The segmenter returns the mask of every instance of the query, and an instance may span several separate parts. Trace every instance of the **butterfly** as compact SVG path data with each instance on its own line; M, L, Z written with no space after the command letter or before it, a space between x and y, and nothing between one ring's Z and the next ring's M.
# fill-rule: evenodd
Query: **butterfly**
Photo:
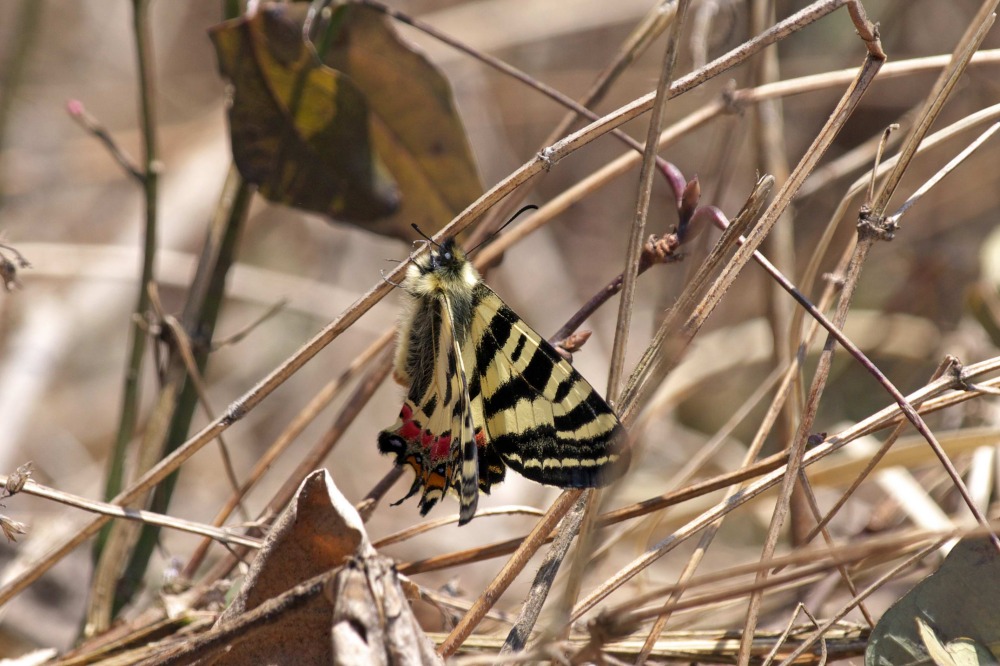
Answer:
M485 283L452 237L438 244L427 238L428 251L412 259L401 285L408 302L401 318L394 367L394 379L409 390L396 423L378 435L378 448L384 454L395 454L397 465L411 467L416 475L409 492L396 505L421 491L419 510L423 516L452 488L460 498L460 525L467 523L475 514L480 490L488 494L492 486L504 479L506 466L537 482L567 488L603 487L622 474L630 463L625 430L610 407L568 361L506 305Z

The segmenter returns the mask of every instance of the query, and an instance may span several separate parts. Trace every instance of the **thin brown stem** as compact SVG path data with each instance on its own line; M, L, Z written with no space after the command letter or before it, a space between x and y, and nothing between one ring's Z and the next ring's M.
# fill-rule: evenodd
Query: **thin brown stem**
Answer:
M612 403L617 404L619 396L619 386L624 367L624 358L628 340L635 295L635 285L638 274L655 170L655 158L674 72L681 34L690 0L679 0L677 11L665 49L647 132L642 165L640 171L635 213L629 234L628 247L623 274L622 293L619 305L606 397Z
M523 651L555 579L556 575L583 520L587 502L585 497L581 497L567 515L537 572L516 620L499 652L501 656L515 652Z
M817 640L821 640L824 632L845 616L858 604L906 569L919 562L937 549L949 539L944 538L936 541L891 569L867 587L850 602L817 628L810 638L805 641L782 661L778 666L789 666L795 663L797 658L812 646Z

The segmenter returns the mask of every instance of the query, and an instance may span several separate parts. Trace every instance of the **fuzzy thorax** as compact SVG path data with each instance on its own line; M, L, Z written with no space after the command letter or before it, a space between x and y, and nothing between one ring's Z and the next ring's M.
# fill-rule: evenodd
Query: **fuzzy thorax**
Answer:
M409 297L401 313L399 335L395 358L393 377L400 385L409 386L413 378L411 374L415 350L418 358L431 358L435 353L433 346L423 349L412 349L412 344L422 342L431 345L432 337L424 332L413 339L414 325L421 331L430 332L428 320L419 315L433 310L432 303L440 303L439 307L452 307L470 302L473 289L482 279L453 239L447 239L439 245L430 247L430 251L411 261L402 286Z

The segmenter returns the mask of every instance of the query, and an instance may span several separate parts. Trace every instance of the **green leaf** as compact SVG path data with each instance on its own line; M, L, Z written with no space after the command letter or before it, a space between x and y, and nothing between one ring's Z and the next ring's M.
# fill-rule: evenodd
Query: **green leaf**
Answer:
M989 537L963 539L955 546L936 573L923 580L887 610L873 630L866 651L865 666L890 666L898 664L919 664L948 663L948 659L957 664L998 664L995 656L1000 646L1000 555Z
M996 659L986 648L967 638L959 638L944 644L931 626L918 617L916 621L921 639L930 657L936 666L994 666L998 663Z

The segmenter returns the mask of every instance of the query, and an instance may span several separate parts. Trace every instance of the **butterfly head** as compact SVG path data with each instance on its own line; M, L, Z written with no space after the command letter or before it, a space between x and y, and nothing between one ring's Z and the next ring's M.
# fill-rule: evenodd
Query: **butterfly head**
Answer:
M431 244L428 252L414 260L407 272L407 289L418 295L431 295L444 292L465 292L479 281L479 276L454 238L447 238L440 244Z
M442 273L449 272L458 273L467 260L465 255L452 236L444 240L439 246L433 246L428 255L428 269L432 271L437 271Z

